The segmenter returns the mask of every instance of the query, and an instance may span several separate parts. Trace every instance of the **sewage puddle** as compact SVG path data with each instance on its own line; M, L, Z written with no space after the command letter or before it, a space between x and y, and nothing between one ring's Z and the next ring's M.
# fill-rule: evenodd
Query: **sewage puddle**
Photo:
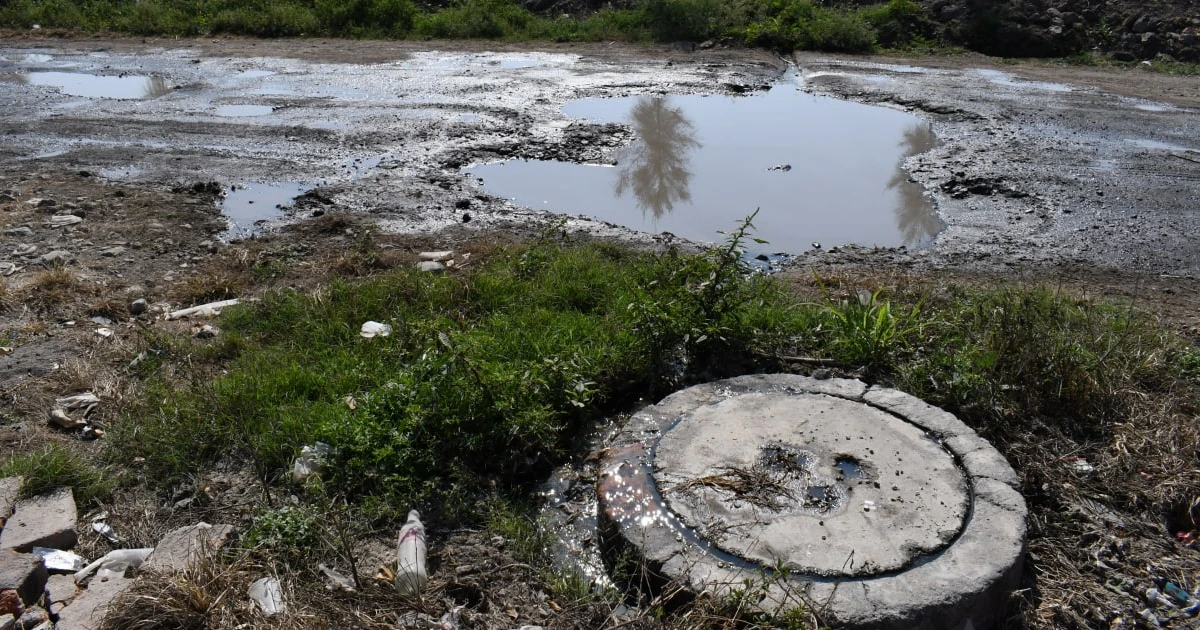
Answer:
M291 204L294 199L313 187L302 183L260 183L248 182L227 191L221 205L221 212L230 220L231 227L221 236L222 240L247 237L257 232L256 222L274 219L282 216L281 208Z
M215 115L223 117L253 117L269 115L274 111L274 107L263 105L226 105L215 108Z
M100 98L120 100L130 100L159 97L171 91L162 77L133 75L113 76L49 71L45 72L31 72L8 75L11 80L32 85L54 87L64 94L89 98Z
M572 215L584 215L651 233L668 232L693 240L717 242L742 219L758 209L753 236L769 241L768 245L747 244L750 253L799 252L816 243L826 247L850 243L865 245L922 247L930 243L943 226L922 187L910 181L902 166L907 157L931 149L936 143L930 124L907 113L807 94L798 90L792 73L765 93L743 97L688 95L578 100L564 106L565 114L599 123L623 123L631 126L638 139L615 154L616 166L589 165L552 161L515 160L469 167L464 171L481 179L484 191L528 207Z

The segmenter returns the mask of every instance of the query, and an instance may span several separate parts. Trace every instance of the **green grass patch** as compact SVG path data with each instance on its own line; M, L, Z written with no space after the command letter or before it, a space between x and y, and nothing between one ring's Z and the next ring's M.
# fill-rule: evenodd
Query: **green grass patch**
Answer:
M86 506L96 500L107 499L116 487L116 482L101 470L60 446L50 445L31 451L15 454L0 465L0 478L18 476L25 478L20 496L25 497L35 496L62 488L71 488L77 503Z
M334 445L337 455L325 480L327 490L405 512L411 504L440 506L441 515L453 519L469 509L481 488L535 478L568 452L596 414L622 406L634 396L658 395L699 376L735 370L783 339L801 313L778 286L764 278L742 273L738 232L730 246L701 255L636 253L610 246L543 243L501 251L473 271L461 275L434 276L407 269L363 281L337 281L314 292L280 291L222 316L220 344L146 338L147 356L171 356L174 363L220 365L222 375L212 380L216 367L187 374L159 367L145 370L145 394L110 434L121 457L143 456L148 477L169 485L221 456L236 455L250 459L265 482L283 476L300 447L318 440ZM357 334L367 319L391 324L392 335L367 340ZM196 346L186 359L179 343Z
M843 373L904 389L952 411L976 428L1002 432L1049 424L1083 441L1101 438L1129 416L1138 396L1178 388L1200 370L1196 352L1150 318L1131 309L1084 301L1047 289L948 289L933 295L861 291L842 297L823 287L820 299L807 303L773 278L747 273L740 258L747 224L723 246L701 254L635 252L613 245L544 241L492 251L471 268L440 277L402 268L369 279L337 280L310 292L280 290L223 315L215 342L148 334L139 371L144 393L109 434L119 458L143 457L146 477L168 488L224 456L248 461L267 485L281 484L301 447L321 440L336 453L315 493L354 498L366 515L399 520L411 506L447 522L478 521L478 497L498 491L517 497L579 445L597 417L629 410L636 400L654 400L687 384L750 372L782 370L792 359L834 365ZM364 340L357 332L366 320L389 323L393 334Z

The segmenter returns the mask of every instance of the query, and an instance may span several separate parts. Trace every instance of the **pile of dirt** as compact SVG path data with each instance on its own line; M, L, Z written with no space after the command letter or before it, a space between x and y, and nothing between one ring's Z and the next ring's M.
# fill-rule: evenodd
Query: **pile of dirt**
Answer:
M1174 0L1169 1L1131 2L1127 0L1007 0L1000 2L989 0L921 0L944 40L990 55L1013 57L1044 57L1069 55L1095 48L1121 61L1156 58L1161 54L1180 61L1200 61L1200 20L1193 2Z

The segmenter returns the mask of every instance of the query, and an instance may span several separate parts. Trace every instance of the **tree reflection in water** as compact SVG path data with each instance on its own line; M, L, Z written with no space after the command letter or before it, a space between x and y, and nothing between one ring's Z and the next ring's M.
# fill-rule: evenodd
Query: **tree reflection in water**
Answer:
M696 140L694 126L684 115L681 108L669 106L669 98L647 96L639 99L630 111L630 122L640 139L629 148L619 170L615 190L615 195L622 196L630 189L644 217L649 211L655 220L672 210L676 203L691 201L689 186L692 174L688 167L690 160L690 151L703 145Z
M899 144L902 150L902 155L896 165L895 172L887 183L887 189L896 191L898 202L895 209L898 227L902 235L904 245L910 247L924 245L944 227L930 201L924 195L923 187L909 181L908 174L903 167L905 160L909 157L932 149L937 143L931 123L919 122L906 129Z

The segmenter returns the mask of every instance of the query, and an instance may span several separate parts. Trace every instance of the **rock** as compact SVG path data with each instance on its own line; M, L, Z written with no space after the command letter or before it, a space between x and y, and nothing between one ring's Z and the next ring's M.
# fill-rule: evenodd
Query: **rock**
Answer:
M20 501L16 504L14 514L0 534L0 549L12 549L26 553L35 546L63 549L73 548L77 541L75 530L77 515L76 507L71 489L65 488L51 493Z
M7 519L11 515L23 484L23 477L9 477L0 479L0 528L2 528Z
M107 248L100 251L100 255L106 257L116 257L124 254L126 250L124 247L118 246Z
M49 225L52 227L64 227L81 223L84 219L76 215L65 214L67 215L54 215L50 217Z
M30 244L21 244L16 247L13 251L13 256L27 256L32 254L37 251L37 246Z
M21 553L10 550L0 550L0 592L7 591L13 591L19 600L26 604L36 603L41 597L48 579L48 574L40 557L31 554ZM0 610L0 612L14 612L11 610Z
M54 250L39 257L39 260L42 264L50 266L57 264L68 264L74 261L74 257L66 250Z
M145 564L145 568L166 573L176 573L186 570L201 556L206 552L218 549L223 545L234 530L233 526L225 524L212 525L202 522L194 525L182 527L171 531L162 538Z
M1140 15L1131 27L1132 32L1139 34L1151 32L1158 26L1159 19L1146 15Z
M5 229L4 234L11 237L26 237L30 236L34 233L31 228L24 226L20 226L20 227Z
M445 271L446 267L442 262L426 260L419 263L417 267L420 271L432 273L441 273Z
M419 259L427 261L434 261L443 262L452 259L454 255L454 250L447 250L445 251L441 251L423 252L419 253Z
M144 299L137 299L130 303L129 311L132 315L137 316L146 313L149 307L148 302Z
M55 630L98 630L101 626L108 605L118 596L131 587L134 581L119 574L110 573L92 580L87 589L80 591L72 602L61 611Z
M16 625L18 629L27 630L32 630L49 621L49 616L48 612L40 607L35 606L26 610L24 614L17 620Z
M0 630L13 630L15 627L16 620L14 616L8 613L0 615Z
M45 587L48 602L52 603L69 603L75 598L78 588L72 575L51 575L48 580Z

